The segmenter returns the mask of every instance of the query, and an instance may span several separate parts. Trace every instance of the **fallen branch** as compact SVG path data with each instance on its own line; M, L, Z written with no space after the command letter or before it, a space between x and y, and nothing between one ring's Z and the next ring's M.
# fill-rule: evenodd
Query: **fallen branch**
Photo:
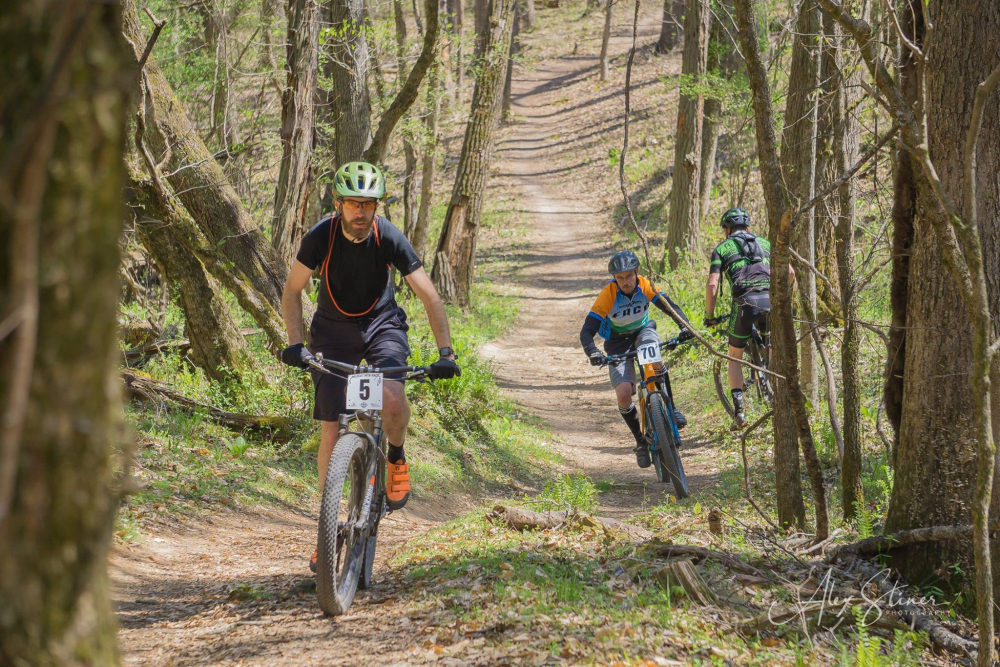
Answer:
M888 552L889 550L920 543L936 541L953 541L971 538L973 530L973 525L961 526L936 526L899 531L888 535L879 535L867 538L854 543L839 546L831 550L827 556L827 561L832 563L847 557L866 557ZM990 532L1000 530L1000 519L990 525Z
M624 533L633 539L646 540L652 538L653 533L647 529L620 521L613 518L592 516L572 510L538 512L498 504L488 516L489 521L520 531L528 530L553 529L569 523L598 526L606 530Z
M282 439L290 438L292 432L290 420L286 417L270 416L266 415L260 416L229 412L189 398L150 378L126 371L122 371L121 376L125 386L133 398L155 404L170 402L185 412L204 412L214 421L235 430L252 430L269 432Z
M823 626L823 616L827 616L831 623L826 625L838 626L844 622L854 622L854 616L848 610L855 605L871 604L862 597L850 597L845 599L838 599L834 605L825 600L810 601L769 609L748 620L741 622L735 629L742 635L756 634L768 630L774 630L782 626L794 627L791 623L798 619L803 624L811 618L816 618L818 626ZM900 622L892 627L906 628Z
M765 573L723 552L696 546L671 544L657 540L652 540L639 545L638 550L644 554L660 558L685 557L694 557L700 559L711 559L719 562L734 571L757 577L768 578Z
M150 343L127 350L122 353L122 362L128 363L171 350L177 349L182 350L191 347L191 340L186 338L166 341L154 341ZM258 328L241 329L241 333L244 337L263 333L263 330Z

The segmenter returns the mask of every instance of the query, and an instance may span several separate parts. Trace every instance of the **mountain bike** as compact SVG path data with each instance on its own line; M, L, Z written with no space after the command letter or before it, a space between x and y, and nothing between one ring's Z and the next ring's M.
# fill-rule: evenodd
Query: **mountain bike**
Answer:
M623 362L630 363L636 359L639 363L640 380L637 384L638 404L643 435L648 443L658 482L672 482L676 497L682 499L691 496L679 453L681 440L674 416L674 406L667 367L663 362L661 372L647 375L645 365L662 362L661 352L673 350L690 338L676 337L658 344L643 345L634 350L622 354L605 356L604 365Z
M754 394L767 405L769 409L773 406L774 396L773 382L766 374L744 365L744 397ZM753 324L743 357L756 366L768 369L770 360L770 337L766 332L762 333L757 326ZM713 373L715 388L719 399L731 419L735 412L729 391L728 370L728 360L717 357L714 362ZM716 326L726 323L732 314L721 316L707 320L707 326ZM727 331L725 327L720 327L715 334L725 337Z
M319 373L347 376L347 412L339 416L339 436L331 456L324 484L319 521L316 585L320 607L325 614L334 616L346 613L359 587L363 590L370 587L380 521L389 511L385 490L387 440L381 426L383 375L403 373L405 380L429 381L430 367L405 366L383 367L356 366L324 358L318 352L308 366ZM355 423L362 430L350 431Z

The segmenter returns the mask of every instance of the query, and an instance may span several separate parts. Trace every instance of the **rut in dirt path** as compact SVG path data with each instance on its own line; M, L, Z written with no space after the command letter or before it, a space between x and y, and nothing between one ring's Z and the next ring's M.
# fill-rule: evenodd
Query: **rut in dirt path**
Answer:
M606 264L613 251L611 224L587 205L586 179L571 179L577 167L558 167L563 144L555 138L583 132L589 119L564 107L564 86L592 69L581 64L593 58L562 57L546 61L530 74L516 80L511 105L521 124L500 144L501 177L519 196L520 210L529 229L530 245L519 280L521 287L519 320L510 334L484 347L482 352L495 360L502 386L523 406L546 421L563 442L557 447L573 467L596 480L613 481L613 490L601 496L602 513L623 518L646 504L660 502L673 491L657 481L652 469L642 470L636 466L631 435L619 416L606 369L591 368L579 344L579 330L600 288L607 282ZM697 427L682 432L685 471L693 494L711 484L715 471L704 464L705 444L693 435ZM672 321L661 329L661 339L674 335Z

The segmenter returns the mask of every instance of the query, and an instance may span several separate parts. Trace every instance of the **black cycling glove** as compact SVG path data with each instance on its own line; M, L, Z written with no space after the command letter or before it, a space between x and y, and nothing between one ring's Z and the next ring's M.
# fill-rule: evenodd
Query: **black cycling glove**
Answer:
M604 364L606 359L605 355L599 352L592 352L589 357L590 363L591 365L596 367Z
M453 359L442 358L430 366L428 377L433 380L450 379L461 375L461 369Z
M287 365L295 368L308 369L310 361L314 360L314 356L305 347L303 343L299 343L290 346L282 350L280 354L281 361Z
M679 343L682 343L692 339L695 337L692 331L685 328L680 331L677 337Z

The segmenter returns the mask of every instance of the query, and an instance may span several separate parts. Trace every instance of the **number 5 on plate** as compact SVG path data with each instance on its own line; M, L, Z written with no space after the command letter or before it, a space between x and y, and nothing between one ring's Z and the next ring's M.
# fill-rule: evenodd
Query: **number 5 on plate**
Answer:
M382 400L383 378L382 373L361 373L348 376L347 397L347 410L381 410L383 406Z

